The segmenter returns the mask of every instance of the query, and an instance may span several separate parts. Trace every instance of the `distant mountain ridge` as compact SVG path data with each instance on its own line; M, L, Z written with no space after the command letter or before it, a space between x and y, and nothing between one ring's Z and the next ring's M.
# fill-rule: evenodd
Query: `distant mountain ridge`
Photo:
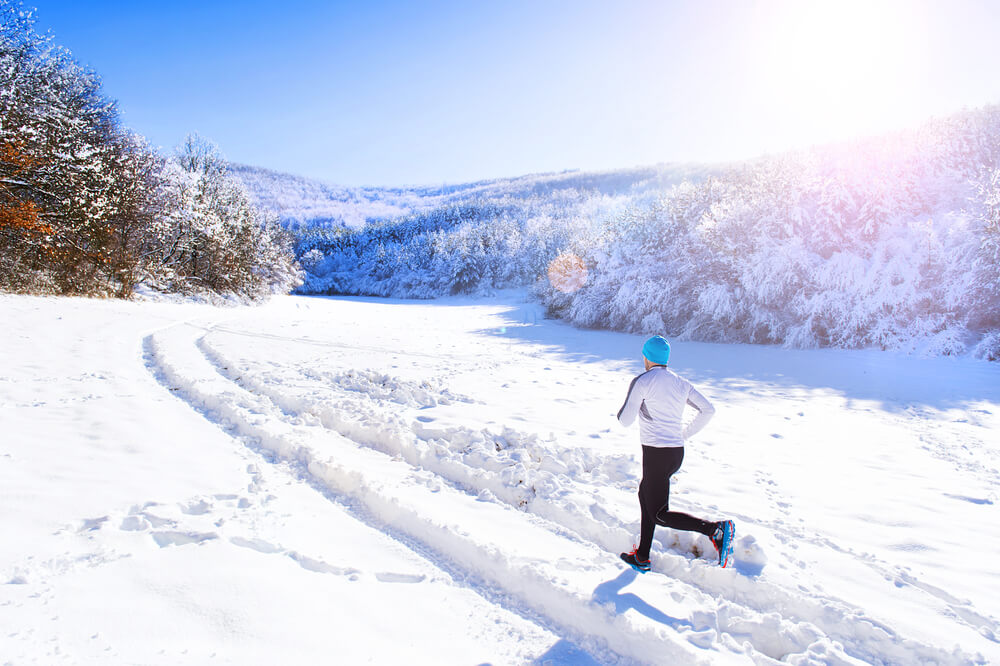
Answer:
M244 185L251 196L260 207L277 215L284 226L292 230L333 227L361 228L367 220L390 220L440 207L480 199L548 197L559 191L582 191L612 196L665 190L684 181L699 182L709 175L722 172L725 166L693 164L669 164L596 172L567 171L436 186L394 187L357 187L334 185L318 180L248 165L232 164L230 170Z

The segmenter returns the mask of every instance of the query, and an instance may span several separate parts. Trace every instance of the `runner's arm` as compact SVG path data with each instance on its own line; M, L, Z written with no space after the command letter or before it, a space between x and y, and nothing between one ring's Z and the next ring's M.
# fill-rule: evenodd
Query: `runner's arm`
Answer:
M699 411L695 418L687 425L682 433L682 438L686 440L694 435L707 425L715 413L715 408L702 394L692 387L687 398L687 403Z
M632 380L625 402L618 413L618 419L622 425L628 427L634 422L636 418L643 400L636 385L639 378L638 376Z

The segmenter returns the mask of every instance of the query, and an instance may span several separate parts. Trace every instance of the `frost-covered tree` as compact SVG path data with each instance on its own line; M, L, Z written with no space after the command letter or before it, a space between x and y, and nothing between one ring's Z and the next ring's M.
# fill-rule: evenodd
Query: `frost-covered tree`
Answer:
M140 271L139 240L159 207L154 193L160 161L144 142L119 126L116 105L101 94L99 76L78 64L69 52L34 31L34 16L15 1L0 0L0 240L0 286L16 289L47 289L80 293L107 292L128 296Z
M555 203L535 197L525 200L504 197L496 200L469 200L457 205L449 205L394 220L373 221L359 229L317 229L300 235L296 252L305 262L308 273L301 291L305 293L337 293L424 298L448 294L469 293L530 283L567 243L569 223L553 224L553 217L563 217L564 202Z
M979 246L973 261L977 302L977 315L972 322L975 327L982 329L1000 331L1000 168L995 168L984 173L978 187L978 200L979 206L976 226L980 236Z
M142 138L121 127L115 103L102 95L99 76L75 61L69 52L34 31L34 15L13 0L0 0L0 289L113 294L128 298L139 281L178 286L189 286L250 296L287 291L299 282L290 240L273 217L261 212L227 171L227 164L213 145L192 136L173 162L162 159Z
M1000 261L996 171L1000 164L1000 107L990 107L934 121L917 130L746 163L716 177L673 188L658 201L641 203L606 226L606 232L580 250L591 272L586 286L568 295L541 281L539 294L552 313L580 324L637 332L662 332L689 339L773 343L807 347L821 346L923 349L930 353L959 354L971 338L996 339Z
M215 144L196 135L190 135L164 168L160 195L168 204L151 244L154 252L158 250L157 264L162 268L162 277L172 286L234 293L249 297L286 292L299 283L299 270L294 258L291 238L278 224L276 218L265 214L252 204L239 182L228 174L228 164Z
M17 287L18 279L32 281L26 272L52 282L62 290L82 290L107 260L108 229L104 226L112 205L103 171L113 152L117 130L115 105L100 94L100 82L94 73L77 64L68 52L34 31L33 15L12 0L0 0L0 153L0 184L2 188L4 259L6 285Z

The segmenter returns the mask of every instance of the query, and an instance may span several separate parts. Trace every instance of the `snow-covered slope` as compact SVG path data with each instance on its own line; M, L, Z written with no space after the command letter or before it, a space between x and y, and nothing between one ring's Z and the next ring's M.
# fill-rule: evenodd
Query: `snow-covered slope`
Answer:
M0 348L0 495L0 655L4 663L313 663L330 661L389 663L977 663L1000 660L997 503L1000 498L1000 367L967 359L919 359L877 352L791 351L771 347L677 343L672 363L718 405L718 415L689 447L672 489L672 506L709 518L732 517L737 525L736 565L718 569L705 538L659 530L649 576L623 568L616 556L637 538L638 435L613 419L638 364L639 336L576 329L542 318L540 308L516 293L483 300L451 299L428 302L282 297L260 307L236 308L1 296L5 343Z
M231 170L260 207L277 215L285 225L294 229L335 226L360 227L369 219L392 219L449 205L478 200L498 200L507 197L522 199L533 197L557 198L558 193L578 191L599 195L634 195L649 191L662 191L685 180L698 182L708 175L722 171L723 167L692 164L669 164L601 172L568 171L563 173L541 174L449 185L395 188L342 186L253 166L233 164Z

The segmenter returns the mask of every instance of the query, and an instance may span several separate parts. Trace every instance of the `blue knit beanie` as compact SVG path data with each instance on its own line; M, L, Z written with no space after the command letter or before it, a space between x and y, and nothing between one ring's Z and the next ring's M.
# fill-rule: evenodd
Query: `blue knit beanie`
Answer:
M643 346L642 350L643 356L651 362L658 365L667 365L670 354L670 345L664 337L658 335L648 339Z

